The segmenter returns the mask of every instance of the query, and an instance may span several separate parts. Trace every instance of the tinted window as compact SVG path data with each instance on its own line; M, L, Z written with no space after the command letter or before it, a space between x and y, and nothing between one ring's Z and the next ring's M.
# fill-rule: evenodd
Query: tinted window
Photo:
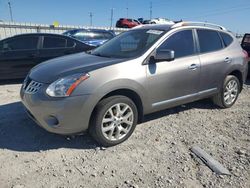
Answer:
M66 39L58 37L44 37L43 48L64 48L66 45Z
M201 53L205 53L214 51L219 50L223 48L221 40L219 35L216 31L208 30L197 30L199 40L200 50Z
M67 40L67 47L74 47L75 43L75 42L71 40Z
M4 50L3 49L3 42L0 42L0 51Z
M175 58L183 57L191 55L195 54L194 53L194 44L192 32L191 30L185 30L174 34L167 39L160 47L160 49L164 49L173 50L175 53Z
M113 37L113 35L109 33L103 33L105 38L108 39L114 38Z
M85 31L87 32L83 31L85 32L78 32L73 35L73 37L79 39L77 40L85 41L92 40L96 40L100 39L100 40L104 39L108 39L112 38L112 35L108 33L98 32L89 32Z
M1 48L4 50L26 50L35 49L37 48L38 38L39 37L33 36L26 36L24 37L19 37L8 40L3 42L3 43Z
M225 33L221 32L220 33L220 34L226 47L230 45L233 41L233 38L229 35Z

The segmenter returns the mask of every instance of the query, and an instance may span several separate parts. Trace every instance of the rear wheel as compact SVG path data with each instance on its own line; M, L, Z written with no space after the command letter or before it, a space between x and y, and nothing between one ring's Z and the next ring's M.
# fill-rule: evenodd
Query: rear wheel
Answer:
M130 137L134 130L137 123L138 118L138 114L136 106L132 100L124 96L113 96L100 101L97 105L94 112L91 123L89 131L93 138L100 144L107 147L116 145L124 141Z
M216 95L213 98L213 102L217 105L223 108L228 108L232 106L236 101L238 97L240 90L240 83L237 77L236 77L232 75L229 75L225 78L222 90Z

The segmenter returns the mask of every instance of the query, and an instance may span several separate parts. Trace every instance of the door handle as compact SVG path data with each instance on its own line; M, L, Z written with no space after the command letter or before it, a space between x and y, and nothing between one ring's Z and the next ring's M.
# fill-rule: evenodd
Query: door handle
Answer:
M227 56L224 60L224 62L229 63L233 62L232 61L232 59L228 57Z
M196 70L198 67L198 65L196 64L192 64L187 68L191 70Z

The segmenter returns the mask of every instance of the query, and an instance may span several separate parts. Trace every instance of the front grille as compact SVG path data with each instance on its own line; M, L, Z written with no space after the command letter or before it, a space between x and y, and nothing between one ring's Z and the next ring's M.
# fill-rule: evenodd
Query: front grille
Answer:
M25 85L24 88L25 93L29 94L33 94L37 93L40 88L41 88L42 84L43 83L39 83L37 82L32 80L28 80L26 83L26 87Z

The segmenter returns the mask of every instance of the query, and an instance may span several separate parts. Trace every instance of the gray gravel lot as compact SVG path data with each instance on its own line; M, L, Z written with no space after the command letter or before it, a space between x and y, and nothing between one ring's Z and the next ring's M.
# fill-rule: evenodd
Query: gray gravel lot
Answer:
M17 188L24 187L133 187L230 187L250 187L250 80L248 80L236 104L231 109L219 109L208 100L201 101L184 105L147 116L144 123L138 125L134 133L129 140L122 144L111 148L101 148L87 135L70 138L49 133L39 127L27 117L20 102L19 95L20 84L1 84L0 89L0 188L13 187ZM210 154L232 172L232 176L220 176L215 174L188 150L194 145L198 145Z

